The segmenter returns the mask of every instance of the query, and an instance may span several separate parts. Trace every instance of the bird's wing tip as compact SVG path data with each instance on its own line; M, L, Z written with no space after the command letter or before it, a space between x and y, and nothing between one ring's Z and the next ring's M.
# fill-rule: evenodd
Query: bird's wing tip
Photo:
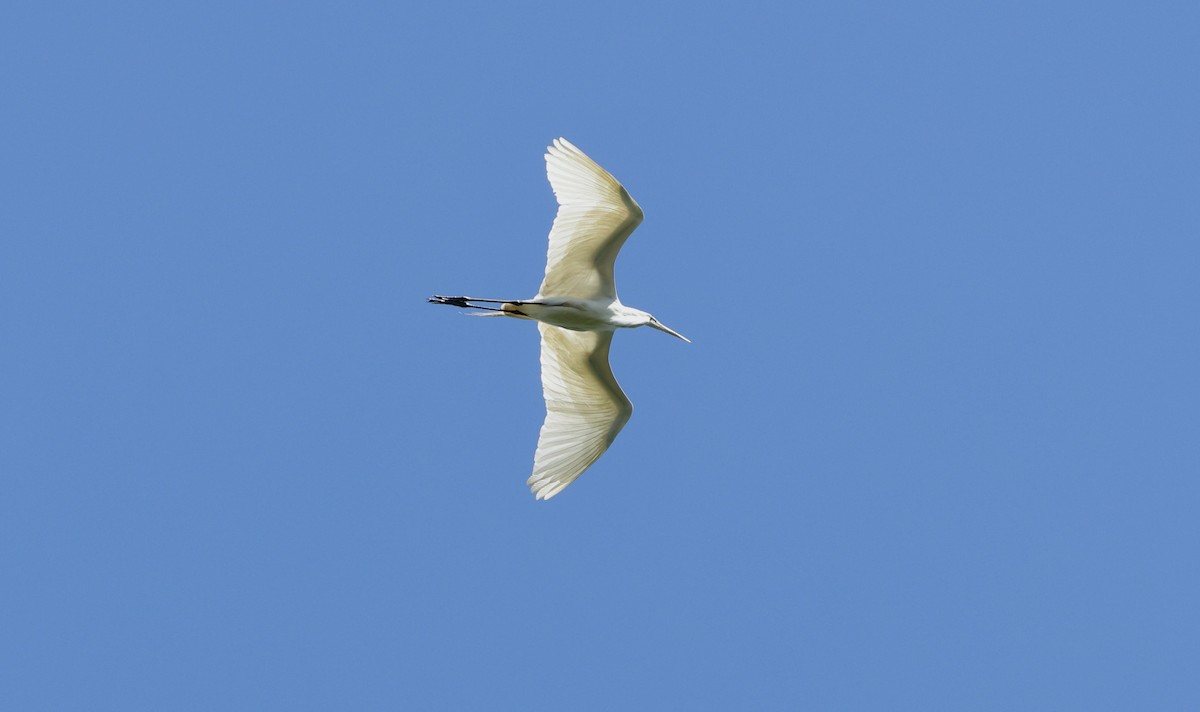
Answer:
M580 152L580 150L572 143L564 137L559 137L553 139L551 146L547 146L547 158L549 158L554 150L570 153L571 152Z
M551 499L563 491L568 483L542 481L535 483L531 479L527 482L536 500L542 501Z

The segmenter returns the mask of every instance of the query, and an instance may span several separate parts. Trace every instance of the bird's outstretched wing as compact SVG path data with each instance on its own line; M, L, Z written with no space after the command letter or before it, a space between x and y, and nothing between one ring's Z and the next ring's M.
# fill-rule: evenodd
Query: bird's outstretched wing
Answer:
M538 499L548 499L570 484L603 454L629 419L633 406L620 388L612 373L608 360L613 333L609 331L580 332L568 330L538 322L541 339L541 375L547 414L541 430L532 473L527 482Z
M545 276L538 296L564 296L584 299L617 298L613 272L616 255L627 238L642 221L643 211L616 179L566 139L557 138L545 155L548 178L560 206L550 232Z

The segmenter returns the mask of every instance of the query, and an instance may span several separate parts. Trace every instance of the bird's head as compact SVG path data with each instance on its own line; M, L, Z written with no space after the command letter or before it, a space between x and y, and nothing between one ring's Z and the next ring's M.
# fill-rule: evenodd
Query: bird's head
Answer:
M691 343L689 339L661 323L652 315L648 315L648 320L647 325L654 328L672 335L689 343Z

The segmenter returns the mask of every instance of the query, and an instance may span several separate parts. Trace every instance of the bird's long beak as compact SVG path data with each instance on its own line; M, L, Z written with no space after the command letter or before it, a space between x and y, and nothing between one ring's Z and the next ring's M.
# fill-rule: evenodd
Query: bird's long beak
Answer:
M663 331L689 343L691 343L689 339L661 323L656 319L651 319L648 325L659 330Z

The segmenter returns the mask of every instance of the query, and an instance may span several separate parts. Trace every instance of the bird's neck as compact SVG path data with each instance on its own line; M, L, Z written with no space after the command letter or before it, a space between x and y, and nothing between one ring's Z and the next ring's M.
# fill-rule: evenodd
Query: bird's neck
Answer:
M615 302L611 307L614 323L621 327L633 327L645 325L649 322L650 318L649 313Z

